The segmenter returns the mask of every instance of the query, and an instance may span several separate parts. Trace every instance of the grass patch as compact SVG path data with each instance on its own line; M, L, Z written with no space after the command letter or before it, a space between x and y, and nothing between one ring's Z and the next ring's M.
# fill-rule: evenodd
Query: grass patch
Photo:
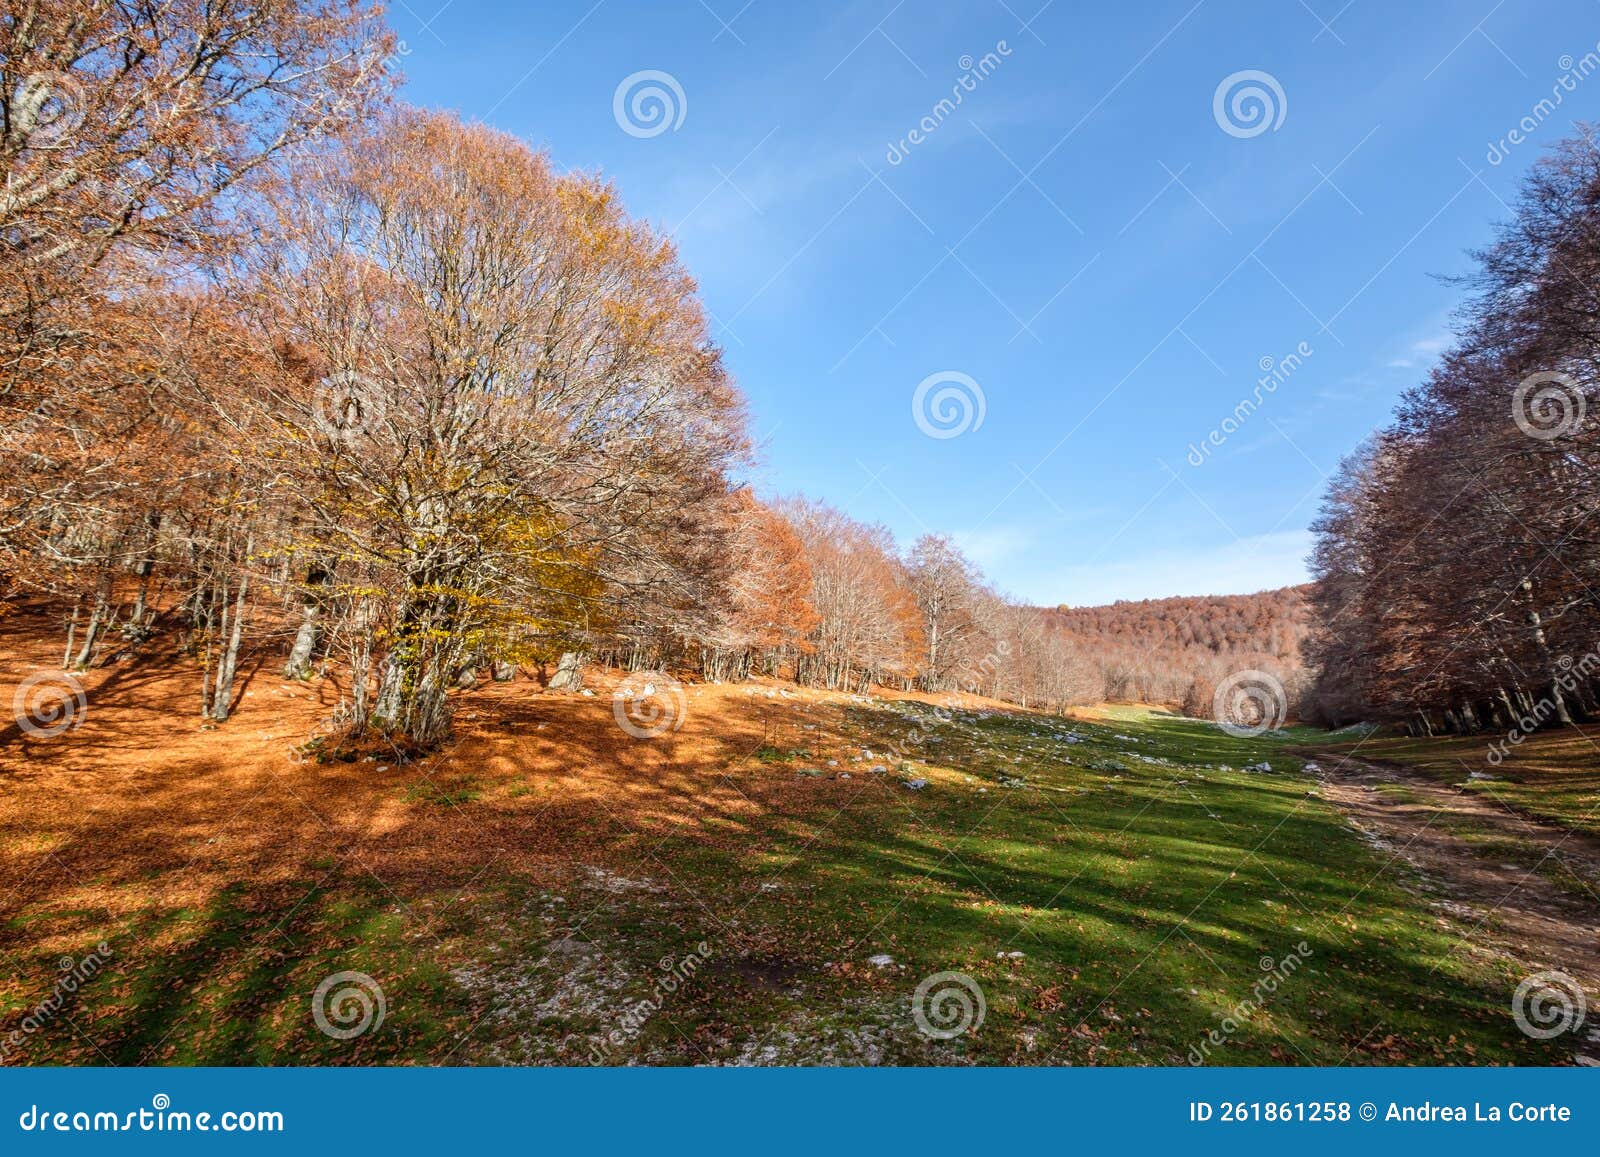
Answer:
M805 748L784 749L764 743L752 753L752 757L756 762L764 764L782 764L812 757L812 752Z
M464 776L443 780L422 779L406 788L402 796L406 802L443 806L460 806L479 799L483 794L482 783L474 777Z

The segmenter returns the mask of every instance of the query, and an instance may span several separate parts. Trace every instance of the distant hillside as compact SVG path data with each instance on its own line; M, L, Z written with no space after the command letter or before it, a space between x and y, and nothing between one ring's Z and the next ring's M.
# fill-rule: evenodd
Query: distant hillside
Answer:
M1301 643L1307 632L1307 586L1295 586L1246 595L1186 597L1120 602L1105 606L1071 608L1064 605L1046 611L1048 623L1100 666L1109 699L1182 704L1196 682L1203 688L1240 669L1254 667L1271 671L1293 689L1302 668Z

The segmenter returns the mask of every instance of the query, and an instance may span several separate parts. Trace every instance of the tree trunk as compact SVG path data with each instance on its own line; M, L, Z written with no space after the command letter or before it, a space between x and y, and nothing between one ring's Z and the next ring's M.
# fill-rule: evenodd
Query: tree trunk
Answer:
M64 671L70 665L74 642L79 616L81 604L81 595L74 600L71 617L68 622L67 636L61 665Z
M311 660L322 635L323 592L332 576L319 565L312 565L305 580L307 589L303 600L301 622L283 672L285 678L304 679L311 675Z
M147 520L148 529L145 552L136 570L139 582L131 620L125 630L130 639L141 640L147 637L148 632L145 621L148 609L148 594L156 559L155 555L161 518L160 513L152 513Z
M87 669L92 660L94 651L105 624L109 611L109 576L105 576L97 589L94 608L85 632L82 644L71 665L78 669Z
M1517 714L1516 708L1508 692L1503 685L1496 685L1494 700L1496 706L1497 724L1501 730L1508 730L1514 725Z
M231 702L244 621L249 583L248 569L243 568L231 614L231 624L227 624L229 611L224 611L224 621L228 630L228 642L219 658L210 717L217 722L226 721L231 713ZM253 538L246 542L244 558L248 560L253 548Z
M583 688L583 676L582 672L583 656L575 652L566 652L561 655L556 673L549 682L549 689L557 691L577 691Z
M1572 726L1573 720L1565 701L1558 679L1559 673L1552 659L1535 600L1532 578L1528 576L1521 584L1527 603L1527 619L1535 645L1543 663L1545 671L1549 673L1548 696L1557 719L1563 726Z
M392 737L403 736L420 745L431 746L445 738L449 732L447 704L441 683L438 658L428 655L416 655L403 650L391 651L383 665L381 678L370 720L372 727Z

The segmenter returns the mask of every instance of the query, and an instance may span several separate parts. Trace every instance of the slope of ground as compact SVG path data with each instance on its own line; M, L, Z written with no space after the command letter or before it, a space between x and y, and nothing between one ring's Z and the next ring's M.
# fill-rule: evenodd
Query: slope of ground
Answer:
M1530 974L1556 972L1568 977L1588 993L1600 994L1600 840L1582 833L1534 822L1476 793L1445 786L1412 769L1330 754L1316 766L1322 775L1325 797L1342 809L1377 851L1413 868L1419 890L1433 897L1440 908L1469 925L1460 942L1462 952L1500 953L1518 960ZM1580 1024L1579 1050L1600 1053L1600 1026Z
M523 678L460 694L457 740L421 765L321 764L294 754L339 696L337 685L278 680L273 655L253 658L238 715L212 731L194 719L196 676L187 661L152 645L150 653L87 675L81 726L48 740L7 729L0 746L0 1039L10 1063L1494 1063L1567 1063L1572 1047L1519 1034L1508 1009L1521 967L1500 953L1460 951L1473 926L1420 900L1355 833L1281 738L1235 739L1204 723L1130 709L1070 722L967 700L946 711L927 697L868 698L760 685L686 687L676 729L642 740L618 727L609 695L547 695ZM44 623L10 621L0 653L0 691L60 657ZM99 951L105 966L44 1010L67 968Z
M1427 739L1381 735L1318 746L1366 759L1410 767L1436 781L1480 795L1490 803L1593 835L1600 835L1600 725L1591 724L1534 733L1511 745L1502 734L1486 733L1471 736Z

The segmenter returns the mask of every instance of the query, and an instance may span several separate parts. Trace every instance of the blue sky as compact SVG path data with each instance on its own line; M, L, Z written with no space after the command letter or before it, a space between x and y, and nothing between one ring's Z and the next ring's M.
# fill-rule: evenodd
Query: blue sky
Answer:
M699 284L764 446L757 484L766 493L802 491L892 528L904 543L926 530L952 532L1006 593L1042 604L1257 590L1299 581L1324 476L1392 407L1447 342L1455 291L1437 276L1463 272L1541 150L1600 108L1600 73L1586 76L1600 33L1596 3L1385 3L1375 0L1138 3L707 0L650 3L405 0L391 8L412 102L455 109L547 148L559 167L598 170L616 182L630 211L672 232ZM982 405L941 424L912 410L919 384L938 374L924 401L946 388ZM673 107L661 121L629 97L655 84ZM1232 429L1237 403L1260 402ZM1506 139L1528 117L1522 143Z

